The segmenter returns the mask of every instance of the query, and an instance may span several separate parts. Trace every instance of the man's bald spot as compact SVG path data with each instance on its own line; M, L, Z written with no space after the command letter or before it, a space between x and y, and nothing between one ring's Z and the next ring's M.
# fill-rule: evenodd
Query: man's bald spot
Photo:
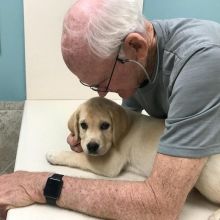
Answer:
M90 83L87 81L88 75L95 82L99 82L101 78L106 77L102 74L108 74L109 70L113 64L113 59L102 59L91 52L91 50L84 36L83 30L88 24L91 15L95 15L95 9L101 5L102 0L78 0L68 11L65 17L64 22L64 27L62 37L62 52L64 60L68 68L83 81ZM97 73L94 75L93 73Z
M74 56L74 54L80 55L82 52L87 54L87 55L91 52L85 37L85 30L87 27L91 16L95 14L95 9L100 6L100 2L102 2L102 0L78 0L73 5L68 11L64 19L63 25L62 42L61 41L62 46L62 50L64 58L71 55Z
M75 28L81 24L85 25L88 24L90 16L94 15L95 10L99 7L101 6L101 2L104 0L77 0L68 11L64 20L70 29L72 28L76 29Z

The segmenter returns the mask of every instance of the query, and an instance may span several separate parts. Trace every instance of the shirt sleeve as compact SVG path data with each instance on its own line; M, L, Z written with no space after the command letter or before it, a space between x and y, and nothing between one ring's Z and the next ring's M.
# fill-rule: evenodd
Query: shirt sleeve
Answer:
M160 141L158 152L164 154L183 157L191 157L195 158L207 156L214 154L220 153L220 47L216 46L211 46L207 48L204 48L193 55L187 62L181 70L178 75L172 83L172 87L169 98L169 107L168 116L165 122L165 131Z

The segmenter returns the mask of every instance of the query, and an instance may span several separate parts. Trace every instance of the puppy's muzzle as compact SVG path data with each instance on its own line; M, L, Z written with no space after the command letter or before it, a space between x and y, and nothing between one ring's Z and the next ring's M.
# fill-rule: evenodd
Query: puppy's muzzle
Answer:
M95 142L89 142L87 145L88 152L91 154L97 154L98 148L99 148L99 144Z

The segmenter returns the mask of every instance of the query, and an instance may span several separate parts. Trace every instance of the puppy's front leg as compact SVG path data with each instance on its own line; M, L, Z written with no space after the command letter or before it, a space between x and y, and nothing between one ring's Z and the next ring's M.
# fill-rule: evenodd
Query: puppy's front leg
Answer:
M48 162L54 165L60 165L79 168L84 170L88 170L100 175L111 177L114 177L118 175L122 169L126 164L126 162L125 157L124 157L117 152L110 151L107 155L101 156L90 156L83 153L78 153L71 151L52 152L48 152L46 156Z

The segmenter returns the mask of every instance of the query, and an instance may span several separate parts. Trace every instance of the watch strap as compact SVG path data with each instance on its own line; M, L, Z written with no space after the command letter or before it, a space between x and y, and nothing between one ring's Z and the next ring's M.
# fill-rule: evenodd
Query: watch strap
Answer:
M62 181L62 179L64 175L58 174L53 174L50 178L56 179Z
M58 205L56 203L57 199L52 198L50 197L46 197L46 200L47 204L54 206Z

